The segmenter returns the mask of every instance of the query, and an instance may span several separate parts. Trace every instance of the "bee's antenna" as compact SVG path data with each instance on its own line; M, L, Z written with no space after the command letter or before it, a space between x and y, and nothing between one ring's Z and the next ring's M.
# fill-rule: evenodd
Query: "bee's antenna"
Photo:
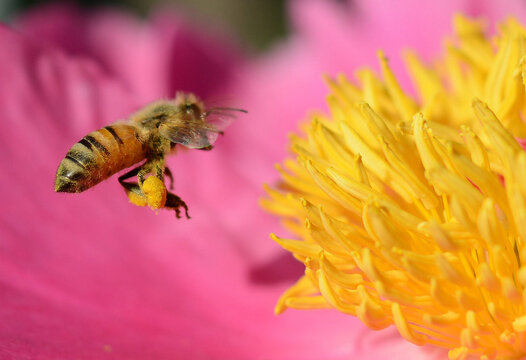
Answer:
M209 109L208 108L207 112L213 112L217 110L222 111L236 111L246 113L248 113L248 111L243 109L238 108L224 107L214 107Z
M214 108L207 109L200 117L205 118L209 115L213 113L218 114L224 116L234 117L236 116L223 111L236 111L244 113L248 113L248 111L243 109L226 107L212 107Z

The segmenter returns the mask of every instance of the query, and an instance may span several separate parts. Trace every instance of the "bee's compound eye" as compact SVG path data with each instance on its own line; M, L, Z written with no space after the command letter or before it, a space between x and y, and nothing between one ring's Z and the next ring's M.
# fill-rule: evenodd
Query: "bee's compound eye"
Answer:
M184 106L184 110L186 113L187 114L193 116L199 116L201 115L201 111L199 107L196 103L186 103Z

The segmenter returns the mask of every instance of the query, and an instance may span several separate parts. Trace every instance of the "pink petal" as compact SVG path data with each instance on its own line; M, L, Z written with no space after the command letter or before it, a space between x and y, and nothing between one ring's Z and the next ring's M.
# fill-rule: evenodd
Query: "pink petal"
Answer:
M127 114L137 103L134 93L116 76L111 76L92 60L69 55L54 49L31 46L20 36L5 28L0 28L0 37L4 55L0 57L0 75L10 87L0 91L0 110L3 114L0 126L3 177L0 195L7 209L0 219L0 283L4 301L0 313L0 355L11 358L34 357L49 359L110 357L115 359L174 358L241 359L252 358L343 358L351 347L347 340L352 334L352 322L334 312L292 313L277 318L271 313L276 300L287 285L282 282L299 276L300 266L286 258L273 260L280 251L268 238L269 229L277 227L276 221L257 208L256 201L261 192L259 183L248 181L231 166L237 155L226 150L235 148L237 138L229 135L219 140L217 150L210 153L195 151L181 154L168 162L175 171L177 191L191 206L192 221L176 221L173 214L164 211L157 216L147 209L130 206L116 181L112 179L80 195L53 193L53 180L56 166L72 143L91 130ZM248 147L245 151L254 158L261 156ZM322 343L316 340L329 335Z
M405 49L414 49L425 59L430 60L442 51L444 37L452 34L452 19L454 14L461 13L468 16L476 16L488 20L492 32L496 22L508 16L514 16L519 19L526 19L526 8L523 2L514 0L505 3L483 0L449 0L433 2L424 2L416 0L387 1L377 0L366 0L350 1L346 3L318 0L292 0L290 8L293 22L301 39L310 45L310 53L306 56L317 60L323 71L332 75L342 72L352 75L358 67L368 66L378 70L377 50L384 50L390 61L390 65L407 88L409 83L400 52Z
M223 38L206 34L202 30L191 26L172 11L163 9L152 14L150 22L142 22L128 14L108 9L92 13L88 16L76 7L60 4L37 8L16 20L17 26L24 34L48 45L61 48L72 54L88 57L97 61L104 70L121 79L135 92L142 103L165 97L172 97L176 91L187 91L196 92L201 96L206 98L225 86L230 80L235 69L241 61L241 57L237 50Z

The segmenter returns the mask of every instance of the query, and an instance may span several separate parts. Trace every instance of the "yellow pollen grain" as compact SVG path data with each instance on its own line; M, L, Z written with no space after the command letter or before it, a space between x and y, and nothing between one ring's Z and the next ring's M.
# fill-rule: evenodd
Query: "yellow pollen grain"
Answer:
M446 40L443 56L430 64L423 62L414 51L403 54L417 94L411 95L399 81L382 52L378 53L381 75L367 68L357 71L355 82L340 74L335 78L325 77L330 92L327 98L329 114L313 114L311 121L302 125L302 134L290 136L291 157L276 168L282 180L278 186L264 186L268 196L260 202L266 210L280 217L296 237L285 238L274 235L270 237L305 266L305 274L280 297L274 312L279 313L291 308L300 310L331 308L358 318L371 329L378 330L394 325L402 337L413 343L446 348L450 359L518 359L526 356L526 202L526 154L516 139L526 136L526 29L512 18L502 23L493 39L487 36L484 22L455 16L454 35Z

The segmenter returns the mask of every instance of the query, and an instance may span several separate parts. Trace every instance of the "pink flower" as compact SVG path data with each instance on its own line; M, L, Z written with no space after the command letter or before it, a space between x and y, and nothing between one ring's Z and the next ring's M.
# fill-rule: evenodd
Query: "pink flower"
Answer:
M256 207L262 181L275 179L272 164L282 158L288 131L293 130L308 109L322 108L324 90L320 77L321 72L352 71L359 65L370 64L375 52L368 39L375 37L374 47L388 41L387 53L393 55L403 45L418 47L438 42L438 35L448 32L450 15L454 9L469 12L470 4L437 6L426 13L437 23L423 21L416 37L410 19L400 19L407 7L385 8L385 2L357 4L346 13L327 1L291 2L296 34L271 55L245 67L232 49L219 40L211 40L173 15L160 14L143 23L120 13L104 11L87 16L74 9L58 7L35 11L18 22L19 33L1 26L0 84L0 140L2 179L0 194L5 208L0 219L0 283L2 298L0 330L0 354L2 358L155 359L193 358L232 359L262 358L285 359L409 358L431 358L430 352L401 341L395 331L374 334L356 320L331 311L289 312L277 317L271 313L276 300L293 279L298 277L302 267L289 258L267 237L277 226L276 221ZM192 220L176 220L171 212L157 214L129 204L115 178L79 195L53 193L54 172L69 146L88 132L125 116L143 103L159 97L172 96L175 90L193 91L205 98L226 94L233 79L240 94L233 105L249 109L250 115L234 123L212 152L190 151L168 160L176 179L176 193L189 203ZM503 13L506 9L496 6L490 15ZM409 28L402 33L397 25L403 21ZM424 29L437 29L426 38ZM413 1L406 5L422 12Z

